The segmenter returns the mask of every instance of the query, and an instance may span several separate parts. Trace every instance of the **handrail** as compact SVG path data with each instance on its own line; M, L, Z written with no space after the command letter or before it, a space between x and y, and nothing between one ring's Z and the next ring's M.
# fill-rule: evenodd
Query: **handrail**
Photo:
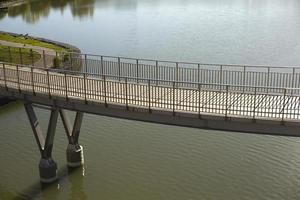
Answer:
M300 88L288 87L272 87L260 86L242 85L224 84L212 83L194 82L186 81L166 80L158 79L142 78L126 76L121 76L106 74L95 74L87 72L74 71L63 69L44 68L27 65L15 64L0 61L0 65L9 65L21 67L25 67L27 68L39 70L47 72L47 71L73 75L76 74L84 76L84 75L91 78L94 76L110 78L114 78L113 80L121 79L125 80L125 79L129 80L131 79L138 80L141 82L145 81L146 82L150 81L151 82L156 82L156 81L168 83L185 84L197 85L200 84L204 86L211 86L230 87L251 88L277 90L285 89L288 90L300 90Z

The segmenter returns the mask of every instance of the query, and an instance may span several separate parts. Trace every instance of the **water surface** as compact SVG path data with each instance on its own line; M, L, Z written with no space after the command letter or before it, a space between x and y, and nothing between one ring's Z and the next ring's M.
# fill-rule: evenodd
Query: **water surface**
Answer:
M300 140L296 138L267 136L251 134L215 131L169 126L90 115L85 115L80 142L84 146L85 164L83 168L71 172L66 168L65 153L67 141L60 119L56 135L53 156L59 167L59 181L47 187L40 187L38 173L38 164L40 156L26 114L20 102L0 108L0 158L1 162L0 185L0 199L110 199L147 200L168 199L172 200L195 199L300 199ZM46 0L29 2L0 13L0 30L29 34L74 44L85 52L109 55L211 63L300 66L300 2L296 0L169 0ZM42 126L46 128L49 114L46 110L37 110Z

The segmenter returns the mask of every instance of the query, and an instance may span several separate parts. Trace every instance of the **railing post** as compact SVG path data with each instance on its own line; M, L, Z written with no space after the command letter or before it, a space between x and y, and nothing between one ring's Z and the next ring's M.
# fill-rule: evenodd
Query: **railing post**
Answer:
M287 90L288 89L284 88L284 98L282 112L282 116L281 123L284 124L284 117L285 113L286 99Z
M176 71L175 76L176 74L175 80L177 83L178 85L179 77L179 65L177 61L176 63Z
M121 76L121 70L120 57L118 57L118 77L119 81L122 79L120 78Z
M101 75L104 75L104 66L103 63L104 65L103 61L103 57L102 55L100 59L101 67Z
M139 82L139 61L140 60L136 59L136 80L138 84Z
M289 87L292 86L292 88L295 88L295 66L293 69L292 80L292 84L289 85ZM293 91L295 90L291 90L291 96L293 96Z
M200 64L198 64L197 67L197 82L200 83Z
M47 79L48 91L49 98L51 99L51 94L50 81L49 73L49 69L46 70L47 75Z
M30 49L30 53L32 66L34 66L34 62L33 51L34 50Z
M151 112L151 88L150 79L148 79L148 108L150 114Z
M86 81L87 77L85 72L83 75L84 75L84 94L85 104L87 104L87 85Z
M8 51L9 57L9 62L12 63L11 49L9 45L8 47Z
M66 101L68 101L68 89L67 76L66 72L64 72L65 88L65 93Z
M88 71L87 67L88 69L87 60L87 54L84 55L85 65L85 73L89 72Z
M158 62L156 59L155 63L156 61L155 67L156 65L155 70L156 68L156 73L155 78L156 76L155 80L156 78L156 87L158 84L158 78L159 80L158 73L159 75L158 70Z
M3 64L3 69L4 81L5 87L8 92L7 80L6 75L6 70L4 62Z
M227 120L228 112L228 95L229 87L230 86L226 85L226 100L225 104L226 102L225 109L225 120Z
M173 104L172 102L173 106L172 105L173 109L173 116L175 116L175 97L176 99L175 90L175 86L176 82L174 80L173 82Z
M128 81L126 76L125 79L125 89L126 103L126 110L128 110L129 109L128 104Z
M219 84L222 84L223 78L223 67L224 66L220 65L220 69L219 80Z
M107 107L107 94L105 93L107 93L106 89L107 91L106 84L106 75L102 75L105 77L103 77L104 81L104 95L105 107Z
M20 60L20 64L23 65L23 59L22 54L22 50L23 49L19 48L19 52Z
M17 75L17 81L19 93L21 93L20 80L20 78L19 75L20 77L19 72L19 67L20 66L16 65Z
M46 59L45 50L43 50L43 64L44 68L47 68Z
M257 87L254 87L254 104L253 115L252 120L255 121L256 113L256 109L257 105L256 107L257 95Z
M267 87L271 86L270 85L270 67L268 67L267 70ZM267 92L268 94L268 89Z
M199 92L198 97L198 118L201 119L201 109L200 111L201 105L201 98L202 84L199 84L198 82L198 94Z
M243 84L244 88L243 86L243 92L245 92L246 78L246 66L243 66Z
M73 69L73 64L72 57L72 53L70 51L69 55L70 61L70 65L72 71Z
M31 78L32 82L31 80L32 84L32 90L34 97L36 95L34 87L34 80L33 67L29 68L31 69Z

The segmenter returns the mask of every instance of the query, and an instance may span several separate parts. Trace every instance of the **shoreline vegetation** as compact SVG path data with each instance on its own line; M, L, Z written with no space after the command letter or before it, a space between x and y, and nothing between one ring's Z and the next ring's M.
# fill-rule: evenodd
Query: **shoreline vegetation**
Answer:
M77 53L81 53L80 49L74 46L67 44L43 38L33 37L26 34L25 35L0 31L0 41L7 42L18 44L18 48L17 46L4 45L0 43L0 62L5 62L19 64L30 65L33 63L38 63L42 58L41 50L34 49L34 47L51 50L52 52L57 52L65 57L62 58L58 57L54 57L52 61L53 65L51 66L54 68L58 68L64 65L67 65L65 58L67 54L72 52ZM0 97L0 106L1 106L6 104L14 100L4 97Z

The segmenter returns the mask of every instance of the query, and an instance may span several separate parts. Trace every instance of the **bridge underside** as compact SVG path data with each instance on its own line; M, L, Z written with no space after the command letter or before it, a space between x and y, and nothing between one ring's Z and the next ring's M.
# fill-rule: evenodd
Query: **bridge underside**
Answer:
M0 90L0 95L7 96L26 102L34 102L34 103L56 108L74 111L120 118L142 121L173 125L199 128L232 131L251 133L256 133L273 135L292 136L300 136L300 123L296 121L287 121L283 122L280 118L277 120L267 120L258 118L246 117L220 116L201 113L201 116L196 112L180 112L176 111L175 113L162 109L150 109L146 107L125 107L116 103L112 103L106 104L99 101L90 101L86 102L84 99L74 98L68 98L68 100L63 96L57 96L49 98L48 94L38 93L34 96L31 92L22 91L21 94L18 89L14 89L10 88L9 91L4 90Z

